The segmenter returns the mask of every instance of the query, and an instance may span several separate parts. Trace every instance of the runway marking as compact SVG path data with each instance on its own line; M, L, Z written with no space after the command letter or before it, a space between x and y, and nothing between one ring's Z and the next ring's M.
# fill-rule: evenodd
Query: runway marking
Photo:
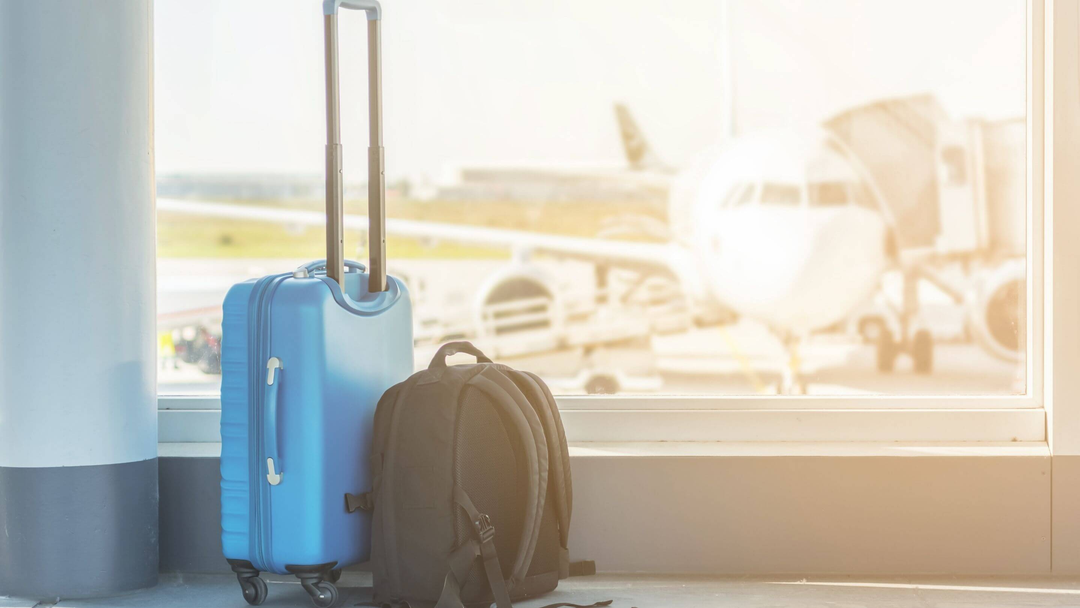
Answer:
M719 329L722 336L738 362L739 366L743 372L749 379L758 393L763 394L767 393L766 387L750 364L748 358L737 343L731 336L725 326L720 326Z

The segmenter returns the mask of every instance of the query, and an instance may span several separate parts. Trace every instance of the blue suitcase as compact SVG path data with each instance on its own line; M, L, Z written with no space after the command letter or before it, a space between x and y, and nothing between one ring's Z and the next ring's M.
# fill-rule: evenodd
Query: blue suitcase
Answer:
M412 315L409 294L401 281L385 275L385 250L381 128L372 128L369 155L369 217L370 268L343 259L341 153L337 106L337 7L364 9L368 15L372 125L382 125L379 92L379 5L373 0L326 0L325 9L328 108L327 183L327 259L295 270L241 283L230 289L223 304L221 458L222 541L224 554L238 578L246 601L261 605L268 591L259 571L297 575L317 606L330 606L338 600L335 583L341 568L370 558L370 513L346 509L346 494L361 494L370 488L369 459L374 411L384 390L408 377L413 371Z

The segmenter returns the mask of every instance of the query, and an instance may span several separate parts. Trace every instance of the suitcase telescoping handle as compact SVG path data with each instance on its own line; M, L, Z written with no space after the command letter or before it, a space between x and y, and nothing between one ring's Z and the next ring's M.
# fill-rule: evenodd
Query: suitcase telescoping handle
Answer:
M367 12L368 28L369 128L368 169L369 267L369 292L386 292L385 215L385 188L382 121L381 68L381 8L377 0L323 0L327 101L326 194L327 229L327 275L344 287L343 204L342 154L340 127L337 12L340 7Z

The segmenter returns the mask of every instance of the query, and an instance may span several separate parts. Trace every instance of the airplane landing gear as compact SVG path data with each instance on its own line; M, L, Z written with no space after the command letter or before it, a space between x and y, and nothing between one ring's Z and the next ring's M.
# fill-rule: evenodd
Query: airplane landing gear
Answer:
M880 335L876 345L876 363L878 371L888 373L894 370L896 358L900 355L906 353L912 357L914 370L917 374L928 374L932 372L933 366L934 340L929 330L922 329L916 331L911 339L900 342L896 341L891 332L885 331Z
M933 368L934 341L931 333L926 329L913 329L918 326L913 321L919 313L918 284L920 277L918 269L908 269L903 276L903 305L899 315L901 338L897 341L889 329L885 328L878 337L876 344L876 363L878 371L886 373L893 371L896 359L901 354L906 353L912 357L914 370L916 374L930 374Z
M619 385L618 381L614 376L606 374L599 374L591 377L585 384L584 388L587 394L592 395L612 395L619 393Z
M797 376L793 376L785 372L783 375L777 388L777 394L788 396L804 395L808 394L808 384L804 378Z
M887 373L893 371L896 359L901 350L900 346L895 340L891 332L886 329L878 335L876 346L876 363L878 371Z
M789 358L781 373L781 377L777 389L778 395L808 395L808 384L801 372L801 359L799 355L798 348L800 342L799 338L788 336L783 342Z
M932 335L925 329L916 332L913 338L911 348L911 353L914 363L914 369L917 374L928 374L932 371L933 365L933 352L934 348Z

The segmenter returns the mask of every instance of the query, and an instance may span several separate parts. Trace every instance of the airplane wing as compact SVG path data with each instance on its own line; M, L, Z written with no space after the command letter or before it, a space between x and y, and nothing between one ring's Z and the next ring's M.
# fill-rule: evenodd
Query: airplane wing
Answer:
M673 244L622 241L596 238L572 237L525 231L490 228L444 223L397 219L387 219L387 234L424 240L447 241L498 247L512 250L544 253L556 257L606 263L627 268L668 272L679 275L681 263L685 261L683 249ZM157 210L201 216L262 221L290 225L310 225L325 226L325 213L293 209L225 203L158 198ZM368 218L362 215L345 215L343 222L346 229L367 232Z

